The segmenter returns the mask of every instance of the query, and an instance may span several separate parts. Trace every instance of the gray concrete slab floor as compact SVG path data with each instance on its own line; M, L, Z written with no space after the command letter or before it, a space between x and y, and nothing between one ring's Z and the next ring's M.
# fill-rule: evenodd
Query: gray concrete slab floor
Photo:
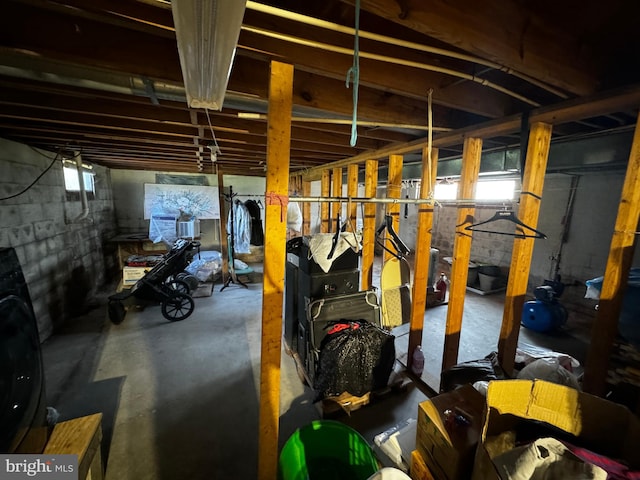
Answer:
M162 317L159 306L148 306L144 310L128 312L122 325L113 325L106 316L106 297L113 292L106 291L97 298L85 315L77 318L43 344L43 351L49 404L58 410L62 420L98 412L103 412L103 451L107 480L255 479L257 471L262 282L262 265L253 265L258 272L247 288L232 284L222 292L218 282L211 297L196 298L194 315L182 322L170 322ZM460 361L481 358L496 348L502 313L502 296L483 297L469 294L465 303L465 316L460 348ZM394 393L339 419L357 429L371 444L375 435L408 418L416 418L418 403L427 397L411 384L404 393ZM283 352L281 363L281 399L280 446L299 427L321 417L313 402L314 392L300 382L292 359ZM446 305L425 311L424 351L426 358L426 380L440 372ZM585 348L575 336L556 339L575 355ZM408 327L402 326L395 330L400 356ZM550 340L523 331L522 339L537 342Z

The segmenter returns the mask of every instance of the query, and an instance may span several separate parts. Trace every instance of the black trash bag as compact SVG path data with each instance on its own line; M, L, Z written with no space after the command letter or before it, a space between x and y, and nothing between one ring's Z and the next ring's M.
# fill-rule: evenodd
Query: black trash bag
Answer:
M347 392L355 396L361 396L369 392L386 387L395 361L395 336L364 320L353 321L345 320L340 320L329 325L330 330L321 344L315 388L318 393L317 401L327 397L338 395Z
M489 381L501 379L505 379L506 375L498 363L497 352L492 352L483 359L466 362L458 364L442 372L441 377L441 392L448 392L466 384L472 384L478 381Z

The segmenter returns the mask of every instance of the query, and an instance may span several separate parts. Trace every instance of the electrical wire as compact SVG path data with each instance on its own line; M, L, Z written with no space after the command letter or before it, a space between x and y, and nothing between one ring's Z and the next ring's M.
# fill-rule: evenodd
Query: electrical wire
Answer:
M35 180L21 191L12 195L6 197L0 198L0 201L8 200L19 196L25 193L35 185L53 166L60 156L61 149L60 149L45 170L38 175ZM32 147L30 147L32 150L48 159L50 158ZM74 157L75 159L79 154Z
M215 162L217 159L217 155L218 153L222 153L217 142L217 141L212 125L207 108L204 108L206 116L210 129L215 146L215 151L213 151L212 158L213 156L212 160L215 164Z

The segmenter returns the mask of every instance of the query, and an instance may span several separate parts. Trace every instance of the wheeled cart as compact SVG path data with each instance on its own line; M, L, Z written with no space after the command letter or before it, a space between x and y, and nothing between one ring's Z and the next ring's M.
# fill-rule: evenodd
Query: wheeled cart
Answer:
M200 246L199 242L178 239L168 253L164 255L162 260L148 272L129 289L110 296L108 306L109 319L115 324L119 324L124 320L126 313L125 303L134 298L135 304L146 303L160 303L162 315L169 321L182 321L191 315L195 307L194 302L190 294L190 285L179 277L189 263L194 253Z

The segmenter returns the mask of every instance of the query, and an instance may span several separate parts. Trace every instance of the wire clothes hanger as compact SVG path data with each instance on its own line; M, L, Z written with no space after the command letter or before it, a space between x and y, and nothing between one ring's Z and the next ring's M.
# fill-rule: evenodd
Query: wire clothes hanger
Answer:
M406 245L400 238L395 231L393 227L393 217L387 214L383 223L376 232L376 242L384 249L399 259L410 253L410 249ZM391 238L388 239L396 251L395 252L391 250L382 242L379 239L380 234L386 229Z
M515 214L512 210L505 210L496 211L495 213L490 219L480 222L467 225L463 230L489 233L512 236L519 238L536 238L547 239L546 235L538 230L522 222ZM477 227L495 222L500 220L511 222L517 226L515 232L508 232L477 228Z

